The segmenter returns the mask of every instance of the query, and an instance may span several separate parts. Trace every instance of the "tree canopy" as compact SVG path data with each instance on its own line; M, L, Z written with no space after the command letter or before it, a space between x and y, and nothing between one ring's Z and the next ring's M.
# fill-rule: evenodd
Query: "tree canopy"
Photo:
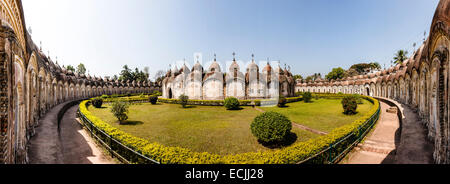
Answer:
M302 80L303 80L303 77L300 75L294 75L293 77L295 81L299 79Z
M117 78L122 81L145 81L149 79L148 67L144 68L144 71L142 71L137 68L133 71L127 66L129 65L124 65L123 68L122 72L121 70L119 77Z
M368 73L374 70L378 70L381 69L381 65L379 63L375 62L370 62L372 63L361 63L353 65L346 71L346 73L345 77L350 77L358 75L363 75Z
M305 81L307 82L316 81L316 80L321 79L321 74L319 73L313 73L315 74L306 77Z
M340 68L333 68L331 72L327 75L326 76L325 78L328 80L335 80L344 78L345 74L345 70L343 68L339 67Z
M75 69L72 65L68 65L66 69L68 70L66 71L73 71L71 72L75 73Z
M82 63L80 63L77 67L76 72L79 74L86 74L86 69L84 64Z

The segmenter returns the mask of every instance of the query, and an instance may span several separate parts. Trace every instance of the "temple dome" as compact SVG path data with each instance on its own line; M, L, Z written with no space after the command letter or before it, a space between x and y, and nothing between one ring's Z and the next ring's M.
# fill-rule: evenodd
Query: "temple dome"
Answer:
M209 70L211 72L221 72L220 66L218 62L216 61L215 61L210 65Z

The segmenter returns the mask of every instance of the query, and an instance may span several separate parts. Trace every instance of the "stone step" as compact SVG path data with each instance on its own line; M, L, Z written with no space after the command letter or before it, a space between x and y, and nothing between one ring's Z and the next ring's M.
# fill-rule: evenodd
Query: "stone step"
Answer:
M381 141L371 140L365 140L364 143L359 144L357 147L360 150L377 153L385 154L389 154L394 151L396 150L395 144L390 142Z
M383 145L387 147L392 146L390 147L395 147L395 142L391 141L376 140L372 139L367 139L363 142L365 143L373 145Z

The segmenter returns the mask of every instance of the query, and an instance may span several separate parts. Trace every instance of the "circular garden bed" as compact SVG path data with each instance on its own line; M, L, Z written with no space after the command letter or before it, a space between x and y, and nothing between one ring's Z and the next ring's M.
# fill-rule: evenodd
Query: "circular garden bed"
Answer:
M147 103L135 103L131 105L128 113L129 119L124 123L120 124L110 111L111 104L105 103L102 108L97 108L87 105L88 100L80 104L80 112L95 125L125 145L148 157L164 163L297 163L313 156L331 144L335 143L339 138L344 137L362 125L376 113L379 107L378 101L367 97L358 109L358 114L351 116L342 115L342 106L339 99L316 99L311 103L297 102L288 104L284 108L274 107L243 107L239 110L228 110L224 107L218 106L209 106L191 105L184 108L177 104L158 103L154 105ZM260 143L251 133L250 126L254 118L265 111L274 111L283 114L295 123L329 133L322 136L293 126L291 137L280 146L274 148Z

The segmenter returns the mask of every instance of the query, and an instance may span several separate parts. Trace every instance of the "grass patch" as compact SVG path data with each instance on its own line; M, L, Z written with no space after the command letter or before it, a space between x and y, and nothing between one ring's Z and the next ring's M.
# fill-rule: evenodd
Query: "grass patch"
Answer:
M343 114L343 110L341 102L341 99L319 99L314 101L311 103L297 102L288 104L289 108L267 107L259 107L265 111L273 111L281 113L285 115L292 121L311 128L322 131L326 132L330 132L336 128L349 124L362 117L366 113L370 110L373 104L366 100L363 100L363 104L359 104L357 109L358 113L350 116Z
M148 103L130 105L128 116L129 120L123 125L120 125L110 111L110 104L104 104L105 109L88 108L93 114L114 127L138 137L146 139L152 142L157 142L167 146L176 146L186 148L198 152L206 152L224 155L262 151L266 151L271 149L259 143L251 133L250 125L253 120L260 112L255 110L250 107L243 107L239 110L229 111L223 107L205 106L190 106L190 108L183 108L179 105L175 104L166 104L152 105ZM305 141L318 136L318 135L299 129L293 128L292 132L295 133L296 140L290 140L286 146L292 145L293 143Z

